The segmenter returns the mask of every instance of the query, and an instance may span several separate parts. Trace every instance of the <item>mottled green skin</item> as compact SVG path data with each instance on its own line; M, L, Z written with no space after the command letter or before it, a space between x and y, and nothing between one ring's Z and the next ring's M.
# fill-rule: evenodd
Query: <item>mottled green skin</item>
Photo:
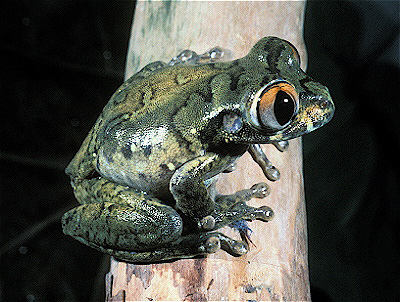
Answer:
M172 66L157 62L148 65L125 82L112 97L66 170L71 179L76 197L81 205L67 212L63 218L63 231L88 245L126 261L137 262L150 262L189 257L215 252L220 247L234 255L243 255L247 250L246 242L231 239L214 230L240 220L269 220L272 212L268 207L253 208L244 203L253 197L265 197L267 187L262 184L229 196L223 196L216 199L208 192L207 187L212 179L227 168L253 144L261 144L290 139L312 131L329 121L333 113L333 104L327 89L307 76L300 68L293 49L286 41L270 36L259 41L246 57L234 61L203 64L179 64ZM249 112L252 99L259 89L275 79L282 79L293 85L299 95L298 110L288 126L278 131L257 128L250 121Z

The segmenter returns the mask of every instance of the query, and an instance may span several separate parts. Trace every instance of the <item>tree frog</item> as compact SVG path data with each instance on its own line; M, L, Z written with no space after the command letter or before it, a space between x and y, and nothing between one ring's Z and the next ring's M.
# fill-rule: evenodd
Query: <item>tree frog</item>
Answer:
M258 41L244 58L231 61L218 61L219 48L200 56L187 50L168 64L161 62L151 63L127 80L113 95L84 141L80 149L66 169L76 197L80 204L63 215L62 222L63 231L83 243L124 261L140 263L149 263L209 254L221 249L235 256L245 255L249 248L245 235L239 240L230 238L217 230L228 225L238 228L242 236L247 228L245 221L269 221L273 215L272 209L266 206L256 208L245 204L253 197L264 198L270 190L264 182L230 195L220 195L213 189L219 173L232 170L237 159L248 151L271 181L279 178L278 172L267 159L259 144L271 143L282 149L282 142L305 134L322 126L330 120L334 111L334 106L327 88L309 77L300 67L299 55L291 43L276 37L265 37Z

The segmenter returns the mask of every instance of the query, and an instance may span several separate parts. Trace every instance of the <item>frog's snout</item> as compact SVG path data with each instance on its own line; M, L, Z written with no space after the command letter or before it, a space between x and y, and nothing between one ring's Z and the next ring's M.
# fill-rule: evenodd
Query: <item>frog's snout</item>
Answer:
M316 127L317 128L322 126L327 123L331 120L333 116L335 111L335 107L333 102L331 98L324 98L320 100L319 99L318 107L319 105L320 117L320 118L316 120L321 122L321 124L319 125L315 125Z
M304 125L306 129L303 129L304 133L308 133L317 129L323 126L331 120L333 116L335 110L333 102L330 98L320 98L314 101L306 109L303 115L302 120L304 121Z

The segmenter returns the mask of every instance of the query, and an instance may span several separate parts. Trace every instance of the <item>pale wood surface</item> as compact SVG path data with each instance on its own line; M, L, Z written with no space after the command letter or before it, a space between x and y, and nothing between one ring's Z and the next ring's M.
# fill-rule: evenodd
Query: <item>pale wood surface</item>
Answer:
M253 200L249 203L256 206L269 205L275 211L275 218L269 223L251 222L253 247L247 255L237 258L220 251L204 259L179 260L171 263L143 265L134 265L116 261L112 258L110 272L107 276L107 301L158 301L162 300L183 301L195 301L248 300L267 301L274 300L310 301L307 256L307 241L302 169L301 140L297 139L290 142L289 150L281 154L272 146L265 146L264 150L281 173L281 179L275 183L268 182L261 171L248 154L242 157L235 172L223 175L219 182L219 190L224 193L231 193L259 182L267 182L271 185L272 191L270 197ZM299 49L304 67L306 60L305 50L302 38L302 27L305 2L296 1L182 2L150 2L141 1L137 3L128 55L126 75L128 77L148 63L157 60L168 61L185 48L201 53L216 45L232 50L235 58L243 57L258 39L264 36L273 35L289 40ZM233 232L227 228L222 232L235 236Z

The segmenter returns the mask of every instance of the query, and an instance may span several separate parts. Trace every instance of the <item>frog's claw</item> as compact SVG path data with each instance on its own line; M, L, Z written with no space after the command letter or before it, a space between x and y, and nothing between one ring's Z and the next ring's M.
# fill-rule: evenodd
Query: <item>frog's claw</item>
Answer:
M248 244L249 242L255 245L251 240L251 235L253 232L251 228L249 227L248 222L244 220L239 220L241 221L237 221L230 224L229 227L233 228L238 231L243 241L247 243Z

